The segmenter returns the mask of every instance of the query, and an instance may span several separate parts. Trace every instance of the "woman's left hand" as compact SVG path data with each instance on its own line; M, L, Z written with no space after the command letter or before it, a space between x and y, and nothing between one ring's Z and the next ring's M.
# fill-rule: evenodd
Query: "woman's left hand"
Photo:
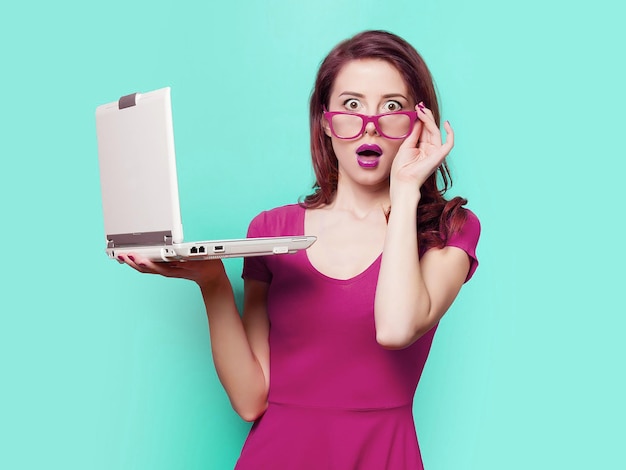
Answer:
M419 119L412 132L401 145L397 153L391 168L391 195L393 200L394 191L401 188L419 192L422 185L427 179L442 163L451 150L454 144L454 133L448 121L443 124L446 132L446 141L442 143L442 136L431 111L420 103L416 108Z

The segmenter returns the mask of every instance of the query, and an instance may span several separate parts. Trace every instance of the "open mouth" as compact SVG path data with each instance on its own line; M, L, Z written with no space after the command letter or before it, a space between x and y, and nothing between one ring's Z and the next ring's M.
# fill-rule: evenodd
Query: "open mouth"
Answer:
M373 168L377 167L379 163L379 159L383 152L381 148L377 145L373 144L363 144L358 148L356 152L357 156L357 161L360 166L364 168Z

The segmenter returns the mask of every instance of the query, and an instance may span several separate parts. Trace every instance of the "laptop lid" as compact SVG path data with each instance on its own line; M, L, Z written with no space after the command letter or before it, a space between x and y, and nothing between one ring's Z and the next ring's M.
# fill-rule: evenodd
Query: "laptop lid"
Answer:
M176 168L170 88L166 87L155 91L124 96L117 101L99 106L96 110L96 121L104 222L107 245L145 245L181 243L183 239Z
M183 243L183 236L177 179L170 88L166 87L155 91L124 96L117 101L96 107L96 120L103 212L108 256L113 258L122 253L136 253L156 261L189 260L268 255L291 253L307 248L315 241L315 237L299 235L295 236L203 241Z

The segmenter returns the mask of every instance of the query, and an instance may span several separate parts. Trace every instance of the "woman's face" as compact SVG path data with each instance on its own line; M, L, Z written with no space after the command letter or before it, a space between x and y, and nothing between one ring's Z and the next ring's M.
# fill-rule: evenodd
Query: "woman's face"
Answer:
M368 116L399 111L414 111L416 105L410 96L406 84L398 70L387 61L376 59L352 60L344 65L337 76L331 90L328 111L337 111L362 114ZM364 132L349 140L337 138L331 131L329 122L324 119L323 124L326 133L331 139L333 148L338 160L339 176L339 184L353 183L366 186L384 186L388 185L391 166L397 152L404 139L390 139L380 135L372 121L367 124ZM336 130L338 121L333 121Z

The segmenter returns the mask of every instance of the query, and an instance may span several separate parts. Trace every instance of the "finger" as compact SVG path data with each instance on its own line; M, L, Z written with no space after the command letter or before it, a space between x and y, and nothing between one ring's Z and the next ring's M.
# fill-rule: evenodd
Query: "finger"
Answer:
M124 255L119 255L117 259L127 264L134 269L142 273L167 275L168 271L166 264L170 263L157 263L133 253L131 253Z
M418 114L418 118L424 123L424 131L422 134L422 139L429 143L436 145L441 145L441 133L439 128L435 120L431 110L427 108L420 102Z
M440 166L445 160L451 151L454 145L454 132L449 122L445 120L444 125L446 133L446 142L438 146L432 145L425 146L420 143L420 151L422 151L426 159L429 159L434 169ZM430 147L430 152L428 152L424 147Z
M408 137L406 137L400 148L416 148L419 139L422 132L423 124L418 118L411 132ZM419 109L416 105L415 110L419 116Z
M128 265L132 268L142 273L157 274L149 265L149 261L133 253L123 255L118 255L118 260Z
M444 128L446 132L446 140L442 147L445 151L445 155L447 156L450 152L452 149L454 145L454 132L450 123L446 120L444 123Z
M450 153L454 145L454 133L451 126L447 120L444 124L444 127L446 131L446 141L434 151L431 155L433 159L437 161L436 166L440 166L445 160Z
M182 263L177 261L160 262L156 262L149 259L144 258L140 258L135 260L135 261L143 271L168 277L179 277L183 269Z

